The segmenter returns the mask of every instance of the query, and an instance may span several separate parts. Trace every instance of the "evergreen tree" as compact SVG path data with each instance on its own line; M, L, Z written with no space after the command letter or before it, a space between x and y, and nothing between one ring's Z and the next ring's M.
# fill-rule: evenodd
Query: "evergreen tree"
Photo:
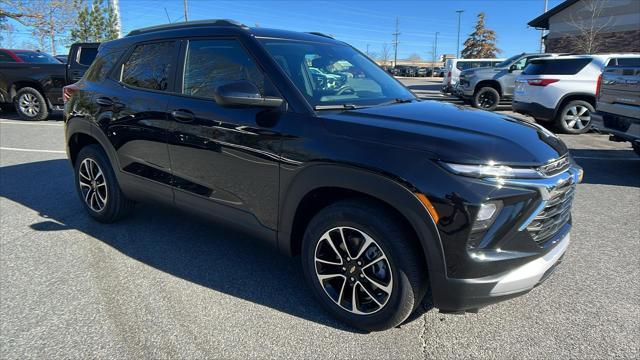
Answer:
M105 31L103 36L103 40L105 41L117 39L119 35L118 30L118 20L115 12L112 7L108 7L106 11Z
M502 51L496 47L496 38L495 31L485 28L485 13L482 12L477 15L478 18L474 32L470 34L464 44L464 48L461 54L463 58L493 58Z
M104 15L105 12L101 5L102 0L93 0L89 14L90 31L91 35L92 41L98 42L102 42L104 37L105 27L106 23Z
M91 29L91 25L89 17L89 12L86 6L82 5L82 0L74 0L74 7L81 9L78 12L75 24L73 28L70 33L70 40L72 43L79 42L89 42L93 41Z

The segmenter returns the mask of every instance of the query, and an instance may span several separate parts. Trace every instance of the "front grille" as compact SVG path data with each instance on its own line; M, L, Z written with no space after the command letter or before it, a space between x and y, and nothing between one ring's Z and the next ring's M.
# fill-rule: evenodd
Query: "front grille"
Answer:
M554 235L557 233L560 228L568 222L571 216L571 209L575 187L573 177L569 177L566 181L556 186L551 192L545 206L531 222L527 227L527 229L537 244L542 245Z

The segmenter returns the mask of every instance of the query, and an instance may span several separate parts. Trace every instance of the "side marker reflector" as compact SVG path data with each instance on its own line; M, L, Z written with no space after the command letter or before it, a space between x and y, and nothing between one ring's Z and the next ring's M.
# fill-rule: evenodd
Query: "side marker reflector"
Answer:
M432 204L425 195L420 193L415 193L416 196L425 207L433 219L436 224L439 222L439 216L436 210Z

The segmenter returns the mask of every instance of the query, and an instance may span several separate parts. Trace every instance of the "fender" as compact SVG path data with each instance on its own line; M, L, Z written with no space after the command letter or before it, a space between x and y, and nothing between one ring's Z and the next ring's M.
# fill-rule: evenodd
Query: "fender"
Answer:
M338 187L370 195L384 202L398 210L410 223L418 236L427 264L430 276L443 275L445 270L444 257L439 235L435 223L425 208L408 186L403 185L397 181L367 170L347 165L318 164L310 166L300 171L291 181L286 194L281 195L281 203L278 232L278 247L281 252L292 256L292 234L295 215L298 209L298 205L307 194L316 189L326 187Z
M83 117L75 116L68 119L66 123L66 144L67 154L70 161L72 160L70 155L69 142L74 135L79 134L84 134L90 136L98 142L105 151L110 161L115 174L119 181L121 181L121 169L115 149L104 133L94 122Z

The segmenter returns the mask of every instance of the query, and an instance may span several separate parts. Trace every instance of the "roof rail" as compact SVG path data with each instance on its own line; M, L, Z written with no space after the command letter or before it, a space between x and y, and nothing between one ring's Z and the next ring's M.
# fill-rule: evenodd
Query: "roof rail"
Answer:
M320 32L308 32L308 34L310 34L320 36L327 38L334 39L334 37Z
M249 28L245 25L236 21L227 19L212 19L210 20L204 20L184 22L166 24L142 28L131 31L125 36L131 36L143 34L153 32L167 30L187 28L197 27L216 26L236 27L244 29L248 29Z

